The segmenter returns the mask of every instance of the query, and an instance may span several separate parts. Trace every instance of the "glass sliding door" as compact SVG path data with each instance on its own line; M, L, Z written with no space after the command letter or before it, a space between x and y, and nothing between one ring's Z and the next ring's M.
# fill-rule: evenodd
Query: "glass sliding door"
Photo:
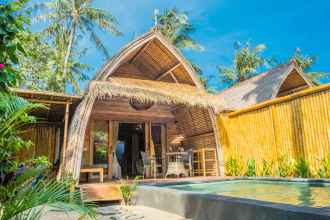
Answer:
M105 120L94 120L92 134L93 138L92 136L93 143L92 141L93 151L93 165L104 165L104 167L108 167L108 163L109 145L109 121Z

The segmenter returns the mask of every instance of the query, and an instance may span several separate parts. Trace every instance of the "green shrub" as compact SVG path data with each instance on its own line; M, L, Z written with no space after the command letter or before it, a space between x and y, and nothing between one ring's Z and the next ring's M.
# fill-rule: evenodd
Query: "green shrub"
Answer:
M246 175L249 176L256 176L256 164L254 159L249 159L247 162L247 168Z
M138 175L133 181L131 184L128 180L122 182L121 186L120 187L121 193L124 200L125 205L131 205L132 203L132 198L136 189L137 185L136 181L141 178Z
M243 168L241 164L241 162L239 158L235 156L230 156L228 160L226 161L225 165L226 171L226 175L229 176L241 176L243 172Z
M262 176L271 176L273 173L273 161L268 161L264 159L263 158L262 162L260 174Z
M324 178L330 178L330 155L328 155L321 160L320 169L319 167L318 173L319 177Z
M295 175L302 178L306 178L311 176L311 174L308 161L307 160L303 158L299 158L296 163L295 166Z
M289 156L285 155L283 155L278 158L277 171L277 175L281 177L285 177L292 176L294 175L295 169L294 160L289 158Z

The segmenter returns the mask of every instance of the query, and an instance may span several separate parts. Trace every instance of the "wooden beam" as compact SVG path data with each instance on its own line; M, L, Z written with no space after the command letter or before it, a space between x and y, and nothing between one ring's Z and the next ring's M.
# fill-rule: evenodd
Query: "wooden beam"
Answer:
M179 83L178 80L172 72L170 72L170 75L175 82L176 83L178 84Z
M142 52L144 52L153 41L152 39L151 41L150 41L140 48L140 50L133 56L129 62L129 64L132 64Z
M176 64L166 71L158 75L155 79L155 80L159 80L174 70L181 65L180 61L179 63L176 63Z
M65 105L70 104L68 105L72 104L72 102L64 101L58 101L48 100L32 99L28 98L29 101L32 102L42 103L49 104L61 104Z
M71 104L67 103L66 104L64 119L64 127L63 142L61 152L61 158L60 163L63 163L65 159L66 155L65 155L67 144L68 127L69 119L69 111L70 105ZM59 172L58 179L61 175L61 169Z

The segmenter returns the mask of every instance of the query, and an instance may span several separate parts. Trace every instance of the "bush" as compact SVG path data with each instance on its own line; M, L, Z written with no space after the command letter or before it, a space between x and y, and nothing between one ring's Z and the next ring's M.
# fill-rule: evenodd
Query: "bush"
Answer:
M273 161L269 161L269 163L267 160L263 159L262 162L261 170L260 175L263 176L271 176L273 173L273 163L274 165Z
M123 182L122 183L120 187L120 188L125 205L131 205L132 203L132 198L136 189L137 185L136 181L141 178L138 175L133 181L133 183L129 183L129 181L127 180Z
M294 174L295 169L294 160L289 158L287 155L283 155L278 158L277 174L278 176L283 177L293 176Z
M324 178L330 178L330 155L328 155L321 160L320 169L319 167L318 173L319 177Z
M249 176L256 176L256 164L254 159L249 159L247 162L247 170L246 175Z
M302 178L306 178L311 176L311 174L308 161L307 160L303 158L299 158L296 163L295 166L295 175Z
M226 175L229 176L241 176L243 172L243 169L239 158L234 156L230 156L228 160L226 161L225 165L226 171Z

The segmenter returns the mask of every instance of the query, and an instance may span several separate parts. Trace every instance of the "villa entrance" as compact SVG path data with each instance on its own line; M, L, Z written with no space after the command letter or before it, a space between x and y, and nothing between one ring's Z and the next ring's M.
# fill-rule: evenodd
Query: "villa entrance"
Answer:
M118 139L115 152L120 168L121 172L121 176L124 178L129 177L127 178L132 178L143 174L143 163L141 155L141 152L145 152L145 123L119 123Z

